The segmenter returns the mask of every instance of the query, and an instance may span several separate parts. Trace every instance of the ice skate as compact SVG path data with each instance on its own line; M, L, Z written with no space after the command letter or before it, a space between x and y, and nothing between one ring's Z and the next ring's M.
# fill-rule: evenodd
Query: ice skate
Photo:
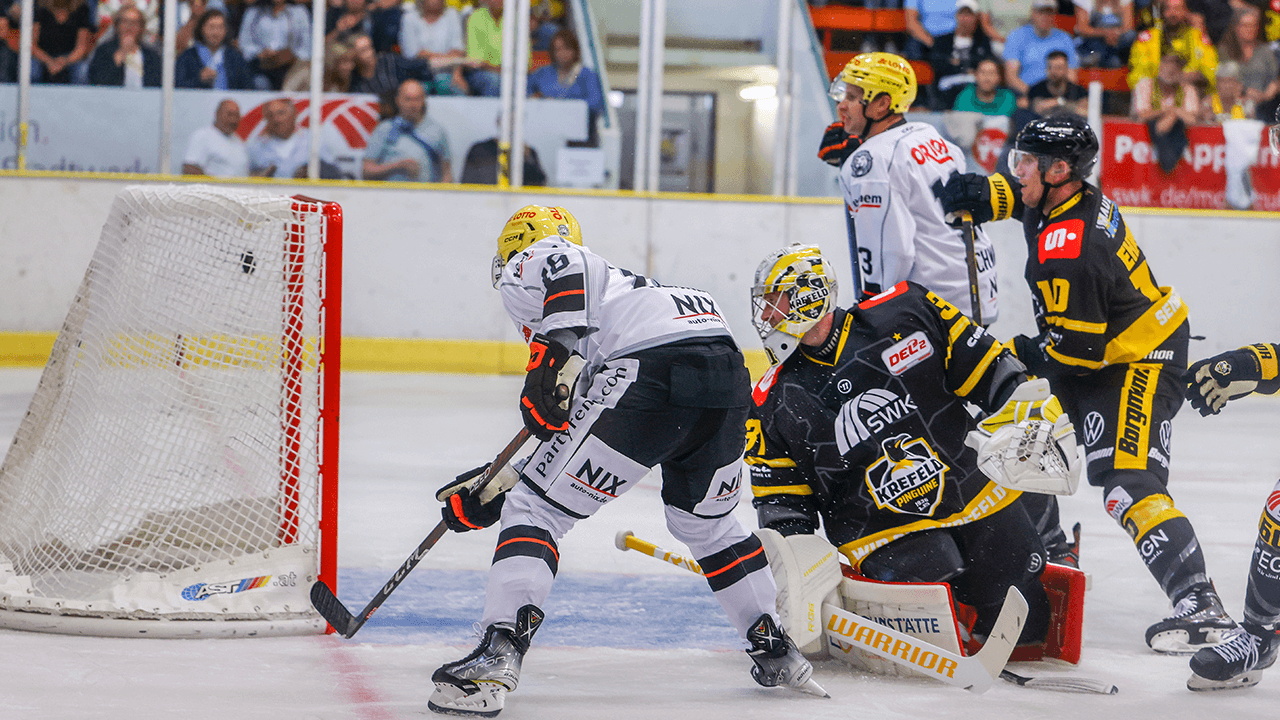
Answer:
M1047 548L1049 555L1049 562L1059 565L1079 569L1079 555L1081 528L1081 524L1077 522L1073 528L1073 542L1066 542L1064 537L1062 542L1054 547Z
M811 677L813 668L794 643L768 614L762 614L747 633L747 638L752 647L747 653L754 662L751 673L756 682L764 687L786 686L824 697L830 697Z
M1193 675L1187 681L1188 690L1195 691L1232 690L1256 685L1261 679L1262 671L1275 663L1280 645L1275 631L1258 626L1247 625L1225 632L1223 642L1216 646L1203 648L1196 652L1189 663Z
M527 652L531 639L543 620L543 615L537 607L530 604L518 610L515 624L499 623L488 626L478 647L464 659L443 665L433 673L432 679L435 689L428 703L429 709L437 713L467 716L494 717L503 709L506 693L514 691L518 685L523 655Z
M1193 653L1202 648L1218 644L1226 638L1226 632L1238 626L1227 614L1219 597L1211 585L1206 583L1196 586L1175 605L1173 615L1149 627L1146 633L1147 643L1154 651L1165 654L1183 655Z

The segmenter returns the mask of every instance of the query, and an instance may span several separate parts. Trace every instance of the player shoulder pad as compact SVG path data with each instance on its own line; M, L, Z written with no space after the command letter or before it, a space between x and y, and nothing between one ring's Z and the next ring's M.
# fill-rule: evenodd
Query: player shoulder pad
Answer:
M910 290L912 284L907 281L902 281L889 289L877 295L870 297L858 304L858 309L869 309L875 307L895 298L905 294Z
M753 388L752 397L757 407L762 406L767 399L769 391L776 381L781 365L772 365L764 374L761 379L757 382Z

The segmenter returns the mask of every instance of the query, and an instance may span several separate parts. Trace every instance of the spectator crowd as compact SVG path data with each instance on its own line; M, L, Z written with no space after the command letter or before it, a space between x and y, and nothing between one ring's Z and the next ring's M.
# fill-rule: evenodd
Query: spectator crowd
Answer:
M482 169L451 168L451 155L443 129L427 116L428 95L495 97L500 94L505 0L328 0L323 18L325 57L312 59L312 3L308 0L178 0L174 87L188 89L300 92L309 89L312 61L322 62L323 91L378 95L382 115L362 164L366 179L450 182L463 175L470 182L497 182L496 164L488 160ZM162 84L163 0L34 0L31 82L39 84L88 85L140 88L158 87ZM307 128L297 126L297 107L284 97L263 105L264 131L249 147L238 146L239 105L230 97L220 103L211 124L189 138L182 171L191 174L305 177L309 142ZM598 143L595 122L605 109L598 75L583 64L580 45L561 1L533 0L530 22L531 49L542 62L532 62L526 85L528 96L585 100L588 107L589 146ZM0 0L0 83L17 82L21 0ZM332 157L322 152L322 177L341 177ZM546 179L540 167L525 173L527 185Z
M1247 118L1271 121L1280 102L1280 3L1269 0L810 0L811 5L846 4L869 8L902 7L905 34L864 38L859 49L897 49L920 68L926 64L934 80L917 102L935 111L959 110L1011 117L1013 133L1030 119L1062 112L1083 113L1087 92L1079 83L1080 68L1099 68L1124 79L1110 83L1106 107L1111 115L1127 113L1135 120L1158 123L1161 127Z

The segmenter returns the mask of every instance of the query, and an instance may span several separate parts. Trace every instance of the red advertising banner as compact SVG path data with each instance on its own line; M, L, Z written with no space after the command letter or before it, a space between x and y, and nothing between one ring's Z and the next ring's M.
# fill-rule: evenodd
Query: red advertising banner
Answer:
M1101 162L1101 184L1105 193L1120 205L1149 207L1214 209L1231 209L1225 199L1227 184L1226 161L1226 144L1222 126L1192 126L1187 129L1188 145L1173 172L1166 175L1159 165L1146 125L1132 122L1106 121L1104 125L1104 144ZM1255 164L1248 170L1255 198L1250 210L1280 211L1280 158L1270 150L1264 129Z

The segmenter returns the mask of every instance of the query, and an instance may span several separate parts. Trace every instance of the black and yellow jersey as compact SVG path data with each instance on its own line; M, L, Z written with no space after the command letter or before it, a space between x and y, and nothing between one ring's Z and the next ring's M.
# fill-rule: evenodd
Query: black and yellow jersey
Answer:
M1097 189L1085 183L1079 192L1045 215L1033 208L1022 208L1022 220L1029 253L1024 275L1032 292L1042 353L1028 353L1019 348L1019 357L1035 375L1081 375L1112 365L1141 361L1186 366L1189 331L1186 306L1173 287L1160 286L1117 206Z
M767 372L755 388L753 413L748 422L746 460L751 474L754 502L761 524L787 534L817 531L820 518L828 538L856 567L871 551L906 533L976 521L1009 505L1019 494L991 483L975 466L976 455L963 441L976 422L965 407L966 401L991 412L1024 376L1022 367L988 334L944 300L915 283L903 282L847 311L836 310L832 337L818 350L804 347Z
M1189 330L1186 305L1172 287L1160 286L1117 205L1088 183L1066 201L1044 214L1021 203L1019 182L1009 174L992 175L994 219L1013 217L1022 220L1028 251L1025 277L1031 290L1039 335L1034 342L1018 343L1018 356L1034 375L1083 375L1113 365L1142 361L1186 367Z

